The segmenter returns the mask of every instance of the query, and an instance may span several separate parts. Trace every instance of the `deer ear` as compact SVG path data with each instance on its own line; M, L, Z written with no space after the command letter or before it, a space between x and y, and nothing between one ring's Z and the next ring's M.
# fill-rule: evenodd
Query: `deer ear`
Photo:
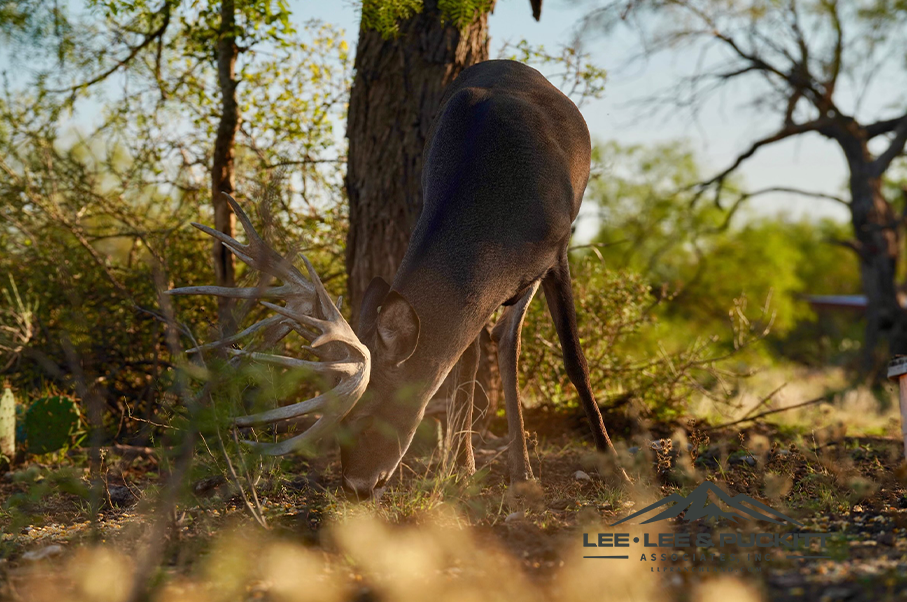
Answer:
M407 360L413 353L417 345L420 329L420 321L417 314L410 304L402 295L395 291L390 291L386 296L382 304L377 320L377 333L379 343L384 352L389 354L391 361L398 366Z
M373 333L376 326L378 315L378 310L391 288L389 284L381 277L379 276L373 278L365 292L361 301L357 324L356 334L362 341Z

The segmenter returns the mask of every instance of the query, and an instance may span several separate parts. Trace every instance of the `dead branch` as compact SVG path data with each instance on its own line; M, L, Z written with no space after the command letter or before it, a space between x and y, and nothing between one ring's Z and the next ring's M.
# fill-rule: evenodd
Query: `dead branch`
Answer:
M766 411L749 417L745 417L734 421L709 427L703 430L716 430L733 426L746 422L750 422L755 421L766 416L804 407L825 401L829 401L841 391L834 391L813 399L790 406Z

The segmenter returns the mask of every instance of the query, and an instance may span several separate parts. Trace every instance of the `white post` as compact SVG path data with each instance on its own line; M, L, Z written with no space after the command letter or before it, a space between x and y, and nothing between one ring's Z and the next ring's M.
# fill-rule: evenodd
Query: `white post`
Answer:
M894 359L889 363L888 370L888 378L893 381L897 380L899 388L899 403L901 419L901 427L904 446L904 456L907 460L907 357L899 357Z
M15 405L15 399L11 389L8 383L3 383L3 393L0 397L0 455L5 456L8 460L11 465L15 456L15 430L16 426Z

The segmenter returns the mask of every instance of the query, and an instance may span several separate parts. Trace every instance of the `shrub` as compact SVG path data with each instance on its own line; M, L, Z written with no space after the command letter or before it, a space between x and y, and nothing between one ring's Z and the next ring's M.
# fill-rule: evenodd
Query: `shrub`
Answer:
M691 336L684 331L684 342L672 350L661 339L673 340L671 334L662 327L658 312L671 298L663 291L655 292L642 276L631 271L610 271L594 253L584 253L572 263L574 292L580 336L587 360L593 389L602 408L614 410L631 405L644 414L661 419L675 418L683 411L685 404L695 392L723 399L722 388L715 386L735 374L720 367L723 362L749 344L755 336L763 334L741 314L734 313L729 332L734 335L721 340L716 336ZM557 335L544 303L534 302L530 307L523 331L524 346L520 366L523 380L535 401L561 407L577 405L578 399L565 371Z

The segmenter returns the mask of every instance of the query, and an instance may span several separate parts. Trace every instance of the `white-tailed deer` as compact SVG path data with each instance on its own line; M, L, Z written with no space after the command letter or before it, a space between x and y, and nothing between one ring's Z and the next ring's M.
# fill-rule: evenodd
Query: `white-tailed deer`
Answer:
M284 306L263 302L277 314L209 347L229 345L257 331L263 331L262 349L271 346L294 330L306 337L322 363L260 353L234 351L257 360L312 369L340 378L333 390L314 399L235 420L239 426L279 422L313 412L322 417L306 432L277 443L259 445L264 453L282 454L301 449L342 422L352 435L341 449L343 485L360 497L372 495L394 472L411 441L429 400L455 366L467 389L464 398L467 428L471 423L472 393L478 358L478 334L499 306L507 307L494 330L505 397L510 444L509 463L511 481L532 479L517 383L521 327L529 303L541 284L561 342L567 373L578 391L599 451L611 445L592 390L578 334L567 256L572 222L576 218L590 172L591 143L587 127L577 107L536 70L514 61L487 61L464 70L446 91L424 150L423 186L424 205L403 261L391 285L376 277L364 296L355 334L338 311L305 258L308 281L293 265L266 245L236 202L230 202L250 241L245 245L206 226L195 225L221 241L249 266L282 281L282 286L241 288L195 287L171 290L172 294L210 294L236 298L284 300ZM467 471L475 470L468 427L462 435L462 460Z

